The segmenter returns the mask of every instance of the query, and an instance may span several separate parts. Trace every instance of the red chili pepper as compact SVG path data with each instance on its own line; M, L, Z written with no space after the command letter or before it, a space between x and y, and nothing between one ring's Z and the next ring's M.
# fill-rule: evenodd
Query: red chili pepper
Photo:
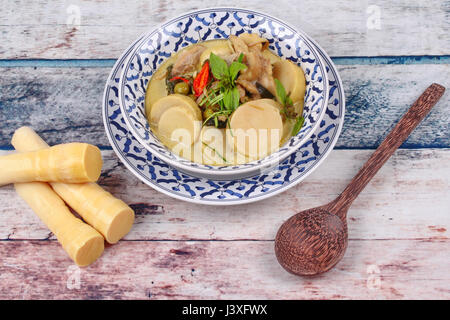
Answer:
M200 96L203 92L203 90L206 86L208 82L209 78L209 63L210 62L206 61L203 66L201 70L198 74L194 80L193 85L194 92L196 97Z
M185 82L185 83L189 83L189 80L186 79L182 77L177 76L172 78L168 81L170 81L181 80Z

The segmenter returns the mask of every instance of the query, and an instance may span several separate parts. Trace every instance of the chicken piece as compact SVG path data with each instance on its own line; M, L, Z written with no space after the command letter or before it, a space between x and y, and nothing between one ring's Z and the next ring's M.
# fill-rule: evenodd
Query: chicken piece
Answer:
M246 44L249 49L249 50L253 50L262 51L266 49L269 43L267 39L262 38L255 34L244 33L239 36L239 40L240 39Z
M273 76L273 68L271 64L269 59L265 58L261 55L262 57L261 62L262 66L262 70L259 78L258 81L260 84L275 96L276 96L276 88Z
M240 73L239 80L242 80L254 83L256 81L258 82L274 95L276 94L276 90L274 80L272 74L272 66L269 59L262 54L262 50L266 49L268 44L267 40L262 38L255 34L242 34L238 37L231 35L229 37L235 51L239 54L244 53L244 62L248 68ZM241 85L250 92L245 85ZM252 87L256 87L252 83Z
M222 57L225 61L227 64L228 65L229 65L234 61L236 61L239 56L239 54L237 53L232 53L232 54L225 56Z
M240 38L236 36L232 35L230 35L229 38L234 49L237 54L239 55L242 53L246 54L247 52L248 54L249 49L245 42Z
M250 93L252 99L260 99L261 97L259 92L255 84L249 81L241 79L239 79L235 82L243 88L248 92Z
M247 45L241 37L242 35L238 37L235 36L230 34L229 38L231 42L236 53L239 55L242 53L244 54L244 62L247 66L247 70L241 71L239 79L250 81L253 81L258 79L261 73L261 64L259 54L256 50L249 51L249 49Z
M206 49L206 47L201 45L196 45L191 48L183 51L182 51L177 58L173 66L172 72L172 76L179 76L187 74L195 70L199 62L200 56Z
M246 70L242 71L238 79L239 80L247 81L252 82L259 82L262 86L268 90L274 95L276 95L275 83L273 78L272 71L272 66L269 59L265 58L260 52L255 52L251 51L247 53L244 59L244 63L249 67Z
M242 103L246 102L246 92L244 88L244 87L239 84L237 84L236 87L238 89L240 98L240 102Z
M243 80L252 81L257 81L260 77L263 71L263 63L262 59L264 59L261 54L260 52L255 52L251 51L246 53L245 53L243 62L247 65L247 69L241 71L240 76L239 78Z

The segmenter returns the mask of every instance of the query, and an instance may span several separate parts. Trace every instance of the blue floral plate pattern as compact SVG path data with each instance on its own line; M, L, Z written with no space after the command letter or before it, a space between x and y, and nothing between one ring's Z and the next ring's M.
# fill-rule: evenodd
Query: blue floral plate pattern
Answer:
M327 108L325 114L318 127L307 142L275 168L270 171L249 178L230 181L218 181L190 176L180 172L159 159L151 153L138 142L127 128L119 104L119 79L123 69L125 61L134 47L140 40L138 39L115 64L109 76L105 87L102 108L104 124L108 138L116 154L128 169L144 183L161 192L175 198L190 202L213 205L229 205L240 204L258 201L278 194L299 183L318 167L331 151L336 143L342 128L345 110L344 94L341 81L336 69L331 60L318 46L316 48L320 53L325 64L328 77L329 95Z

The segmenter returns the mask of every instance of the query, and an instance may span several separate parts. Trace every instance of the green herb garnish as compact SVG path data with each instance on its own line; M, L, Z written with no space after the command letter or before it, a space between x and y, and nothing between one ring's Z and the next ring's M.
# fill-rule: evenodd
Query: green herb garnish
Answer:
M210 62L210 68L213 75L216 79L222 79L228 72L228 67L226 62L222 59L213 53L211 52L209 60Z
M244 70L248 67L242 63L243 57L243 53L239 56L238 61L233 61L228 68L226 61L218 56L211 52L209 62L210 60L210 65L211 71L214 77L218 80L220 80L222 86L227 87L234 86L234 82L238 75L240 71Z
M210 149L221 158L224 162L228 163L228 162L225 157L224 157L214 148L208 145L207 143L203 142L202 141L203 145L204 145Z
M226 61L213 53L210 54L209 62L210 68L214 78L218 80L218 85L209 91L207 95L200 101L199 105L202 106L206 104L208 106L219 105L220 109L219 111L214 113L203 122L205 123L210 119L214 117L214 121L216 128L218 125L217 115L230 115L239 105L240 95L235 83L235 81L238 76L240 71L244 70L248 67L242 63L244 55L242 53L239 57L237 61L232 62L229 67L226 62Z
M165 81L168 93L168 94L172 94L174 93L174 89L175 83L169 80L172 78L172 74L173 64L172 64L168 66L166 70L166 76Z
M215 124L217 128L218 125L218 121L217 117L221 115L228 115L232 113L232 111L228 110L222 110L213 113L207 118L203 121L203 125L205 125L210 119L214 118Z
M293 103L291 99L287 94L285 89L283 85L278 79L274 79L276 86L276 90L279 101L283 106L292 105L293 105Z
M239 99L240 97L238 89L235 87L229 90L225 90L223 94L223 101L224 105L227 110L235 110L239 105Z
M243 54L242 52L237 61L232 62L229 68L229 73L230 79L233 85L234 85L234 81L235 81L240 71L244 70L247 68L245 64L242 63L243 58Z
M305 120L303 116L298 116L295 123L293 128L292 131L292 135L295 136L300 130L303 125Z
M301 115L294 117L292 115L293 103L292 99L288 96L284 87L281 82L277 79L275 79L276 89L277 94L279 101L282 105L283 107L282 111L285 115L287 118L296 119L296 121L293 128L292 133L293 136L297 134L300 130L303 125L305 120L303 116Z
M241 53L239 57L238 58L238 62L241 63L243 62L244 54L245 53Z
M234 135L230 125L230 120L231 119L227 118L227 126L229 131L231 135L231 137L234 137Z

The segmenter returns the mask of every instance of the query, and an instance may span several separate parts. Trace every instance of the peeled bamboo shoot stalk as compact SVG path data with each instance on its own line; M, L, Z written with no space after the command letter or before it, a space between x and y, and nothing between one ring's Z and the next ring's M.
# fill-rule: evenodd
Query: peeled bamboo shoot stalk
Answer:
M16 183L15 188L17 192L28 204L38 216L47 226L51 230L70 257L74 262L80 266L87 266L96 260L102 253L104 249L104 240L101 234L93 228L74 216L69 209L47 183L39 182L31 182L27 183Z
M134 220L134 211L122 200L118 199L95 183L72 184L64 183L50 183L55 192L86 221L103 235L107 242L112 243L116 243L131 230ZM49 148L48 144L35 132L30 127L20 127L14 134L11 142L17 151L35 151L40 149Z
M101 153L99 149L92 145L84 143L67 143L40 150L6 155L0 157L0 185L12 183L18 183L39 181L44 182L67 182L74 183L95 182L99 177L101 172L102 162Z

